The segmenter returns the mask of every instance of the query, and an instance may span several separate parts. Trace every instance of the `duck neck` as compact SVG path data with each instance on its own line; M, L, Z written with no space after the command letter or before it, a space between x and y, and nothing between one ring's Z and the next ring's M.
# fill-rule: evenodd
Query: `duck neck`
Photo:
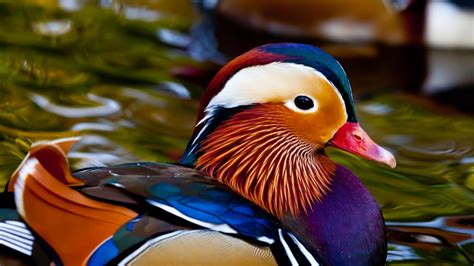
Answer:
M279 218L288 213L295 215L301 212L307 212L316 201L321 200L329 188L335 169L335 164L323 153L318 151L318 147L306 143L279 124L282 119L278 117L278 112L271 112L263 108L254 108L250 110L241 110L217 126L213 125L212 122L216 115L212 116L207 124L203 126L201 130L213 130L205 134L197 134L197 141L192 141L181 161L182 164L191 157L193 162L192 166L220 182L225 184L238 193ZM200 135L207 136L201 140Z
M312 254L317 254L324 265L381 265L385 263L387 248L384 221L380 210L371 194L363 185L360 180L347 169L338 165L329 191L322 200L315 203L309 212L295 216L289 214L282 219L283 226L294 233L305 245L311 249Z

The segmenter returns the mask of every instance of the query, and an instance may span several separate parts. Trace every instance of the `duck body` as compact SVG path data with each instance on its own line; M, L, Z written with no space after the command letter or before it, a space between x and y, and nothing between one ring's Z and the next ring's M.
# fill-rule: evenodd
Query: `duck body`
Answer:
M140 214L123 225L106 241L97 246L87 259L87 265L95 265L129 263L152 260L164 263L176 263L180 264L196 262L197 258L203 259L207 255L221 255L217 257L206 257L205 263L218 264L225 261L231 265L246 264L274 265L278 264L311 264L315 261L324 265L380 265L384 263L386 247L383 219L376 203L368 191L350 171L339 165L336 171L336 180L326 198L312 207L313 211L302 217L295 218L291 216L285 217L281 222L251 202L243 198L225 186L215 182L195 170L177 165L145 162L124 164L110 167L90 168L76 171L73 175L85 184L76 190L92 199L130 208ZM174 254L179 254L181 249L177 250L173 242L182 243L180 237L188 240L188 249L185 253L192 256L158 256L153 254L154 250L174 250ZM44 241L28 242L31 247L36 246L34 256L47 257L53 261L58 259ZM5 220L23 223L21 217L9 206L2 206ZM298 244L303 244L311 254L318 254L308 259L299 249ZM158 239L172 238L160 246L149 245ZM202 240L208 244L203 249ZM142 249L140 253L133 252ZM85 229L82 233L87 236Z
M108 167L88 168L70 173L66 154L77 139L63 139L35 144L10 180L7 193L1 196L9 200L0 203L0 244L39 264L92 265L116 264L123 265L175 264L286 265L383 265L387 249L383 217L374 199L355 175L325 155L324 148L329 145L394 167L395 163L393 156L370 139L357 122L349 83L341 66L329 55L309 45L291 44L276 44L259 47L230 62L214 78L202 99L195 130L179 164L149 163L132 163Z
M279 232L283 232L283 240L289 245L297 246L294 237L307 248L313 254L320 254L312 258L323 265L381 265L385 264L386 242L383 217L378 206L368 190L363 185L347 168L339 165L336 171L336 181L332 184L331 189L324 201L317 203L305 217L294 218L289 216L280 222L257 206L241 197L227 188L192 170L173 165L150 163L131 164L108 168L101 168L77 172L75 176L94 180L99 174L114 175L102 180L102 185L107 184L117 187L124 186L126 191L142 197L153 206L155 201L175 209L184 215L182 217L171 215L167 220L163 214L153 218L171 222L177 218L200 221L222 227L223 229L213 229L240 239L251 240L255 252L263 256L257 256L259 263L269 263L292 264L291 256L300 257L296 260L300 264L311 264L312 260L307 258L295 246L288 254L285 250ZM133 181L126 176L120 177L120 168L126 169L127 175L135 172L131 166L136 169L145 168L149 169L148 175L135 176ZM84 189L82 193L105 200L113 200L110 196L95 191L91 193ZM200 225L192 222L186 230L204 230ZM221 255L225 257L238 250L227 249ZM157 237L151 234L148 239L142 239L142 243ZM173 172L181 175L177 178ZM131 187L141 187L138 190ZM230 227L225 229L225 224Z

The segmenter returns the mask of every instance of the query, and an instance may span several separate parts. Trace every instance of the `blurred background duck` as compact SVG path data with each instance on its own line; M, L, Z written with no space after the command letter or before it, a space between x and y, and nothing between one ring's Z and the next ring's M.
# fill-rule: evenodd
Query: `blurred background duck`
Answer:
M461 110L473 112L473 108L468 104L460 106L453 103L471 93L474 79L471 73L474 66L474 2L469 0L428 1L424 0L340 0L336 1L320 0L294 0L259 1L243 0L197 0L204 14L199 25L194 26L194 36L190 45L191 55L198 59L221 59L222 54L230 54L243 51L263 43L292 40L299 41L303 39L323 48L343 63L354 87L367 94L376 91L404 91L433 98L440 102L454 105Z
M309 45L287 43L261 46L238 57L222 68L211 82L201 100L196 127L179 164L149 163L133 163L108 167L93 167L70 173L66 153L78 139L63 139L35 144L9 182L8 191L2 195L0 214L0 242L12 252L0 259L26 263L78 265L127 264L220 264L271 265L275 264L328 265L381 265L385 263L387 248L384 222L380 209L369 192L352 172L325 156L324 148L331 146L394 167L396 163L392 154L372 141L360 126L355 113L349 81L340 64L324 51Z
M238 23L261 30L281 35L317 38L334 42L371 43L384 43L392 45L415 44L423 44L434 47L461 48L474 48L473 30L472 25L474 18L472 10L474 4L468 0L427 1L423 0L367 0L363 1L351 0L340 0L336 1L320 0L316 1L300 0L293 1L281 0L272 1L230 0L210 1L202 0L203 5L214 8L218 13Z

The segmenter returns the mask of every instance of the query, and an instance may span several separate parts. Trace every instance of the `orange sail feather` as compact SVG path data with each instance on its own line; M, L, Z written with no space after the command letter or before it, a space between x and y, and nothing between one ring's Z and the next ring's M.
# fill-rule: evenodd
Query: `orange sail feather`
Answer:
M15 199L18 211L31 228L35 230L54 250L65 265L84 265L97 246L112 236L120 226L137 216L136 213L126 208L93 200L66 186L71 181L79 181L70 176L66 157L62 149L68 150L69 145L60 145L53 142L37 145L26 160L22 164L16 174L14 187Z

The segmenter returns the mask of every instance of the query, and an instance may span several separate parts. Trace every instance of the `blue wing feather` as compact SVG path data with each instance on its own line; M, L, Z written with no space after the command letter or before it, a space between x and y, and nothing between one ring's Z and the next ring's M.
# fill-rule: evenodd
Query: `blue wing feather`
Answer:
M213 230L222 224L231 228L237 236L258 241L264 239L267 244L273 240L277 231L278 224L275 218L260 208L228 188L212 180L193 169L170 164L156 163L135 163L103 168L95 168L75 173L76 177L85 179L86 183L90 180L103 186L113 186L127 193L143 199L150 204L148 208L159 208L181 218L185 217L189 221L196 222L196 225L211 224ZM229 231L222 231L229 234Z

